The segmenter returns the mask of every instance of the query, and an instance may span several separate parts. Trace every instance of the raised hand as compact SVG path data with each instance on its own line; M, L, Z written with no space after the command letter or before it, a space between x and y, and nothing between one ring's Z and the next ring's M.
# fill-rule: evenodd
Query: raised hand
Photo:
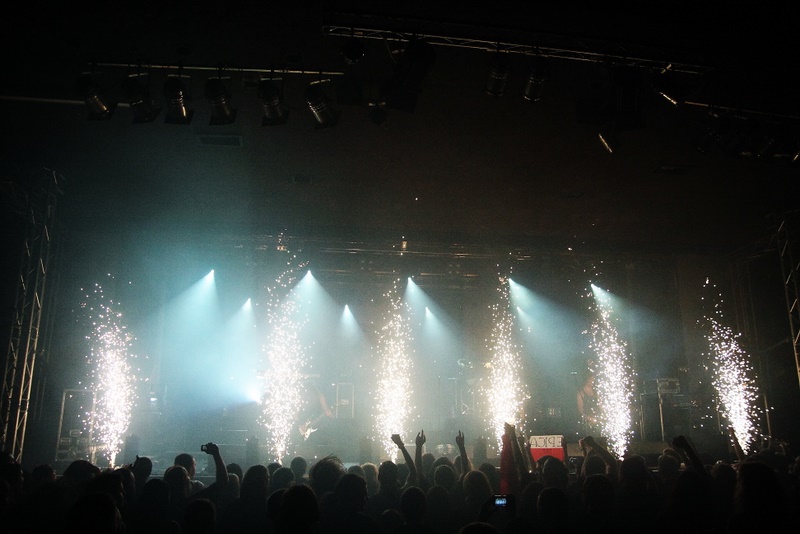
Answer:
M465 445L465 441L463 433L459 430L457 435L455 439L456 443L459 448L460 449L464 448Z
M391 434L391 439L400 449L404 448L404 444L399 434Z
M421 432L417 434L415 441L415 444L417 448L419 448L423 446L426 442L426 438L423 429Z
M211 455L219 455L219 447L215 444L211 442L210 442L201 447L201 450Z

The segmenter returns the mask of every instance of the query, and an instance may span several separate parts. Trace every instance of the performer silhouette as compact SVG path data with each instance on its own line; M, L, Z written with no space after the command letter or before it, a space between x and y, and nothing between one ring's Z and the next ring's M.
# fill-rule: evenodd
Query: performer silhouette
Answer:
M317 385L310 378L304 382L305 388L304 394L306 395L305 409L300 419L301 423L298 429L304 440L308 440L310 436L324 425L327 420L333 417L333 413L324 395Z

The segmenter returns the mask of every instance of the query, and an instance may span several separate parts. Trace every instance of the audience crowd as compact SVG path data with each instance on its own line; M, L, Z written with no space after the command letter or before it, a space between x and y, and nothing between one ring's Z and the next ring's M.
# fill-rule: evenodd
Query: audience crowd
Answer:
M799 525L800 457L792 459L785 443L766 443L762 450L747 457L737 445L735 462L711 461L699 454L685 437L679 435L658 458L657 466L647 466L642 456L630 454L618 459L590 435L580 441L583 456L569 463L550 455L535 459L529 445L507 424L498 466L488 462L473 467L461 431L455 438L459 454L453 459L424 452L425 433L417 434L413 459L399 435L391 436L403 460L345 466L335 455L310 463L296 456L287 467L277 463L250 466L245 470L237 464L224 464L218 445L209 442L200 449L213 459L215 479L206 486L195 479L196 461L190 453L180 454L161 477L152 476L153 463L146 457L138 457L133 464L106 470L84 460L73 461L60 475L48 464L27 472L6 453L0 459L0 534L57 533L173 534L316 533L396 534L417 533L652 533L681 532L720 533L789 532Z

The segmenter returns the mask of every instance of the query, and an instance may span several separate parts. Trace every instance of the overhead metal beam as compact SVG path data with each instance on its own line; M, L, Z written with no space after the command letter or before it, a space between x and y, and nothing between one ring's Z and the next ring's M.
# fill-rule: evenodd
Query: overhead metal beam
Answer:
M574 44L584 44L584 46L568 47L543 43L534 45L517 42L486 40L482 38L459 37L358 27L350 27L331 25L323 28L327 36L338 37L371 39L385 41L407 41L413 38L421 39L430 44L439 46L480 50L491 52L500 52L574 61L600 63L609 63L661 70L670 65L672 71L693 74L701 74L709 69L708 66L672 60L667 57L668 52L660 52L661 58L646 57L638 47L615 45L616 50L599 51L593 46L585 46L586 40L575 40Z

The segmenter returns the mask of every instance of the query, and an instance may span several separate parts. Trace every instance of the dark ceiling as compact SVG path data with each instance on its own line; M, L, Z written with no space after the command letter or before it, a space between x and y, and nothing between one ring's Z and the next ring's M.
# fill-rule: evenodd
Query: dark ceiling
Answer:
M795 207L797 166L789 161L797 151L797 106L792 81L799 50L788 7L759 3L758 9L726 5L724 9L689 3L621 6L616 3L572 3L460 2L455 9L450 2L312 2L277 6L267 1L56 5L44 10L23 5L30 15L5 18L6 56L3 89L3 160L52 168L66 177L61 212L73 229L90 232L258 235L281 233L340 239L401 238L431 243L592 244L638 250L731 251L762 239L771 231L766 217ZM151 124L134 124L119 84L130 73L144 73L157 106L164 107L161 87L169 65L184 65L195 115L191 126L164 124L163 113ZM436 58L422 82L414 112L386 108L386 123L377 126L369 114L409 37L420 34L435 44ZM270 69L284 70L282 89L291 114L287 124L263 128L255 84ZM90 70L111 99L122 101L111 121L87 121L74 84L78 74ZM329 92L340 117L336 127L317 130L301 96L307 83L330 77ZM202 92L206 77L223 73L238 117L231 125L209 126L210 111ZM484 94L493 42L505 50L513 43L507 94L499 99ZM356 67L345 66L340 50L347 38L331 28L369 29L388 39L363 39L368 54ZM610 121L601 112L630 105L645 119L633 128L616 121L614 154L604 151L596 135ZM520 97L532 53L547 56L549 70L541 101L531 104ZM661 68L671 63L688 104L672 107L654 91ZM619 89L612 69L632 65L638 74L636 86ZM350 71L363 98L360 105L345 103L352 90L338 73Z

